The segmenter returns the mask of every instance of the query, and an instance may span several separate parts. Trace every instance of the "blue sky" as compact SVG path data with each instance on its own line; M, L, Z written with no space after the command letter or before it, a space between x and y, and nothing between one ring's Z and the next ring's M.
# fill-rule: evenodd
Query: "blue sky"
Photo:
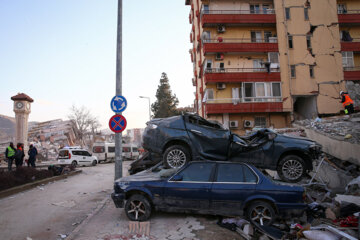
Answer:
M98 118L105 129L113 113L110 109L110 101L115 92L117 1L109 0L0 0L0 114L13 116L11 97L22 91L34 99L29 121L45 121L59 118L66 119L71 105L86 106ZM146 99L139 99L139 95L151 97L151 102L155 101L155 96L161 73L167 72L172 90L178 97L180 102L179 106L186 106L193 103L195 88L191 85L192 67L188 51L191 47L189 36L191 27L188 21L189 8L183 0L123 0L123 96L127 97L128 107L123 114L128 122L128 128L145 127L145 123L148 119L148 103Z

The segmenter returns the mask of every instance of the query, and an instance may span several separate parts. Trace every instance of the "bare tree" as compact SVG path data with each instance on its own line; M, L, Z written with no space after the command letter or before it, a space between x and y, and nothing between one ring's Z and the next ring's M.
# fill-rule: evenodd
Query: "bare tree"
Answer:
M70 109L70 113L68 116L69 119L73 121L76 126L78 130L79 137L82 143L86 142L85 141L85 136L90 134L94 137L96 133L97 130L101 125L96 117L95 117L91 114L89 109L85 108L84 106L78 107L77 108L74 104Z

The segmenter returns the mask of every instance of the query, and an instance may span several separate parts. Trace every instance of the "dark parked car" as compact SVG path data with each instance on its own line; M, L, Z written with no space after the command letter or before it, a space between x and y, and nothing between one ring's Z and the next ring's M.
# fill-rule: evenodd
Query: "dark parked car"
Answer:
M303 187L282 183L276 183L266 177L256 168L248 164L240 163L209 161L194 161L187 164L181 169L168 169L152 168L134 175L115 180L112 198L117 208L124 208L128 218L133 221L146 221L150 216L153 209L171 212L178 212L233 216L245 215L250 221L262 225L270 225L277 216L288 217L301 214L307 205L302 202L305 194Z
M148 122L143 137L143 147L149 152L162 155L163 161L165 166L173 168L181 167L190 160L236 161L249 163L257 167L267 169L276 170L282 179L289 182L296 182L300 180L308 170L312 170L312 161L321 156L321 146L315 142L309 139L297 137L291 137L276 133L269 129L262 129L247 137L241 137L224 128L221 124L206 120L197 115L191 114L184 114L184 115L160 119L154 119Z

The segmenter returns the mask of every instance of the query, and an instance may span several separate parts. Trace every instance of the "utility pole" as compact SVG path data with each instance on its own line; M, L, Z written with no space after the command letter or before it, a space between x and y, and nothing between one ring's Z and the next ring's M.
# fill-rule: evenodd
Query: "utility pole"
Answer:
M122 95L122 0L118 0L118 11L117 32L117 47L116 68L116 96L118 95ZM122 177L122 133L115 133L115 180Z

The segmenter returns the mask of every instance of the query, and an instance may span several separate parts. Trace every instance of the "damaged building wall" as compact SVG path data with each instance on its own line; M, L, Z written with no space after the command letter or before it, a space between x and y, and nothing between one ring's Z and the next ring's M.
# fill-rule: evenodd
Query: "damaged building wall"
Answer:
M314 108L310 108L304 115L311 116L318 114L332 114L339 113L343 106L339 102L339 91L346 88L343 80L343 75L342 60L336 0L274 0L277 20L277 27L280 57L281 74L283 91L284 98L288 98L284 101L284 108L290 108L294 110L295 98L299 96L312 98L316 96L317 111L314 115ZM309 16L306 20L306 12Z
M346 81L346 88L350 96L354 101L354 106L356 107L360 107L360 81Z

